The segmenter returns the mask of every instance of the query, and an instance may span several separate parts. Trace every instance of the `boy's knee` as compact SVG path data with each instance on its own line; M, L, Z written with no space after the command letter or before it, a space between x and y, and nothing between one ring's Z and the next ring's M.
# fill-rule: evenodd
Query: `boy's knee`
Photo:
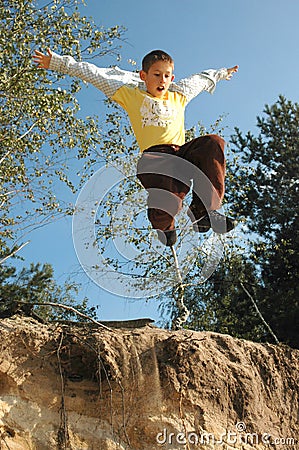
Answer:
M206 136L211 142L211 143L215 144L221 148L224 152L225 143L224 139L218 135L214 134L211 134Z
M224 152L225 144L225 142L223 138L218 135L214 134L206 134L208 135L201 136L191 141L192 147L192 148L210 150L215 149L221 149L222 152Z

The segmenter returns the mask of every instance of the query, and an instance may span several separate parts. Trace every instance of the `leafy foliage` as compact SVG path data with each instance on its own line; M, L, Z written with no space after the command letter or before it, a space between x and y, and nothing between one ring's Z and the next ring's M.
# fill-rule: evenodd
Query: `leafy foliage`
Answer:
M295 346L299 346L298 326L299 328L298 279L299 275L297 257L299 245L298 216L298 183L299 161L299 105L291 102L280 96L277 102L271 106L266 105L264 112L266 116L258 118L257 125L260 133L255 138L250 132L244 137L238 129L233 139L236 153L240 155L242 164L246 167L251 166L249 176L245 177L243 171L239 171L239 178L234 187L234 209L247 218L246 222L250 232L257 233L257 237L252 244L251 259L259 269L260 277L259 302L264 315L281 340Z
M75 96L81 89L82 83L76 80L62 86L63 75L37 69L31 62L33 50L39 48L43 50L48 47L63 52L67 52L76 56L100 57L109 53L116 55L118 44L113 43L121 38L123 30L116 26L109 29L98 28L91 20L79 14L80 1L56 0L42 5L38 1L4 0L0 7L1 32L0 37L0 136L0 258L8 254L16 238L25 227L27 231L36 225L59 215L71 212L72 207L57 198L52 186L59 180L71 189L76 189L68 174L69 163L75 158L87 158L100 141L97 117L80 118L78 114L79 106Z
M78 285L73 283L65 282L63 286L58 285L54 279L53 268L48 264L41 265L39 264L31 264L29 268L23 268L18 273L15 267L0 266L0 317L8 317L16 313L22 312L27 315L31 315L45 320L72 319L78 317L72 313L58 308L51 308L42 305L48 302L70 306L83 313L87 314L91 317L95 317L95 309L87 306L87 299L78 302L73 299L78 293Z
M190 312L190 316L186 325L189 328L200 331L209 331L233 335L235 337L260 341L267 339L268 335L261 322L250 300L242 288L241 282L245 281L247 285L255 285L256 281L256 270L254 266L248 259L236 252L235 254L227 254L211 277L203 284L198 283L198 274L190 274L186 281L186 286L185 303ZM164 305L163 314L168 313L172 319L176 314L176 306L166 301Z
M3 265L10 255L14 255L22 247L20 243L31 230L63 215L72 213L73 206L57 197L57 192L62 192L63 197L76 190L76 183L69 174L70 164L74 167L76 159L88 160L91 152L102 141L97 117L82 117L76 95L84 84L77 80L66 79L63 75L39 69L31 62L34 49L44 50L48 47L59 52L72 54L77 58L99 58L107 54L117 57L124 30L117 26L105 29L96 25L92 19L81 15L78 8L83 2L75 0L55 0L48 2L33 0L2 0L0 7L0 103L1 107L0 118L0 313L7 314L20 310L29 312L33 310L45 318L72 317L68 312L49 312L48 308L31 305L42 301L61 302L93 315L84 298L81 302L74 301L79 287L72 283L66 283L61 287L54 281L52 268L49 264L31 266L18 272L12 267Z

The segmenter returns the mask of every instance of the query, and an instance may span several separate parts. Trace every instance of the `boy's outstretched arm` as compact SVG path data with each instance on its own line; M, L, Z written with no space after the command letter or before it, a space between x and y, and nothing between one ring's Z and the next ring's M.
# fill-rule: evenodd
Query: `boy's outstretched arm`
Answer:
M77 61L70 55L61 56L48 49L46 55L41 52L36 50L33 56L33 60L39 68L49 69L60 73L79 78L86 82L90 83L103 92L106 96L111 98L118 89L124 85L137 86L142 83L137 73L126 71L117 67L103 68L98 67L95 65L87 62Z
M37 65L40 68L49 69L50 63L52 57L52 53L50 49L47 49L47 55L46 55L41 52L37 50L35 50L35 52L33 56L33 60Z
M231 80L233 73L237 72L239 67L238 65L229 68L213 69L206 70L181 80L177 83L171 83L169 90L174 91L180 92L187 98L187 102L189 102L203 91L206 91L212 94L216 88L216 84L221 80Z

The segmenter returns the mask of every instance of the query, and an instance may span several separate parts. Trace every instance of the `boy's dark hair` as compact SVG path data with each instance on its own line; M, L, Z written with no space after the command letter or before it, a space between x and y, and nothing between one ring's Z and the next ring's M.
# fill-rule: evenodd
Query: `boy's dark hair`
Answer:
M161 50L154 50L152 51L146 55L144 57L142 61L142 70L146 72L148 72L148 71L153 64L158 61L164 61L168 62L174 66L174 62L171 56L165 52Z

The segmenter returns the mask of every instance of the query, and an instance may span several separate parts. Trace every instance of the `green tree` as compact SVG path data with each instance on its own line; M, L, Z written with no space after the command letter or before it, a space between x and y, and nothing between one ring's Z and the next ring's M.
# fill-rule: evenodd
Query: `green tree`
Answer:
M203 283L199 283L198 272L190 273L185 281L186 286L185 295L185 303L190 313L186 327L198 331L209 331L233 335L234 337L262 341L268 338L268 331L262 323L252 302L242 287L242 281L248 286L255 285L257 278L256 267L245 256L237 252L231 252L227 249L226 254L217 268L210 278ZM162 315L173 319L177 313L175 304L164 296L161 306Z
M0 7L0 102L1 106L0 119L0 314L7 315L20 310L29 313L33 311L46 318L73 317L72 311L51 310L34 304L44 301L76 307L78 311L93 314L93 310L87 307L87 300L76 301L78 286L68 282L61 286L55 283L52 266L46 264L42 266L37 264L17 272L15 268L4 265L9 257L16 254L25 243L23 237L35 228L63 215L72 213L73 206L57 196L58 191L66 195L68 187L73 193L80 181L69 170L70 165L74 168L76 159L89 161L91 152L101 141L97 116L82 117L76 96L84 84L78 80L66 80L63 75L38 69L31 61L34 49L44 50L48 47L62 53L67 52L79 59L100 58L106 55L117 57L124 30L117 26L105 29L96 25L93 20L80 14L79 9L83 2L75 0L57 0L43 3L35 0L3 0ZM97 153L97 163L102 157Z
M107 54L116 55L119 41L124 31L117 26L106 29L96 26L92 20L80 15L79 10L80 1L72 0L56 0L41 6L36 0L4 0L0 7L0 100L1 104L0 125L0 261L18 248L16 238L39 224L72 210L71 206L56 197L54 186L58 179L74 191L75 186L68 172L69 163L76 158L86 158L101 140L96 117L82 117L78 115L79 107L76 97L82 86L82 82L75 80L61 83L63 75L37 69L32 62L32 53L35 48L43 49L49 47L60 52L67 52L79 58L98 58Z
M82 313L91 317L95 317L95 308L87 306L87 299L85 298L80 301L74 300L78 293L79 286L72 282L66 282L62 285L58 285L55 280L52 266L48 264L31 264L29 268L24 268L19 271L14 267L0 266L0 317L9 317L17 313L21 313L45 320L70 319L81 319L72 311L59 308L51 308L42 305L46 303L59 304L71 307Z
M240 156L241 164L236 177L232 179L231 194L230 200L235 211L245 218L252 240L251 258L259 271L259 287L256 292L257 297L262 313L280 340L294 346L299 346L299 314L298 267L297 256L299 247L298 216L298 183L299 161L299 104L291 102L280 96L277 102L271 106L266 105L263 117L258 117L257 124L259 132L256 137L250 132L244 136L238 129L232 139L236 154Z

